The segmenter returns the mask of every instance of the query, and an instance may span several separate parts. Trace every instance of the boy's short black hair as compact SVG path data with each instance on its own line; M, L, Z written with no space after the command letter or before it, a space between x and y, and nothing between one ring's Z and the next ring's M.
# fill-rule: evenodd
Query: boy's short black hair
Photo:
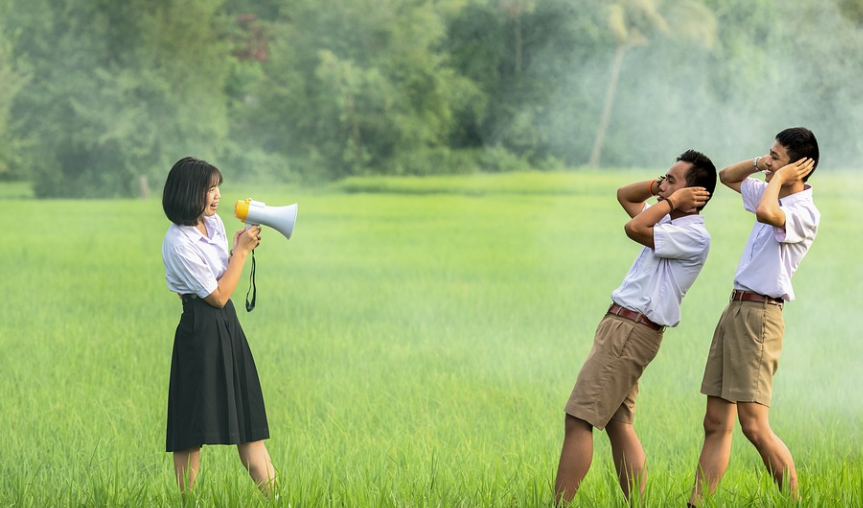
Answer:
M802 127L787 128L776 135L775 140L786 149L789 156L789 162L795 162L803 158L813 158L814 164L812 171L802 179L805 183L818 166L819 158L820 154L817 140L814 135L809 129Z
M712 197L715 190L717 179L717 172L715 166L709 157L700 152L691 149L678 156L677 161L689 162L693 165L687 171L685 175L686 186L691 187L696 186L703 187L710 193L705 204L696 209L699 211L703 209Z
M171 169L166 180L162 197L163 210L169 220L178 225L194 226L205 212L207 195L211 187L222 184L222 174L216 167L205 161L191 157L186 157L176 162Z

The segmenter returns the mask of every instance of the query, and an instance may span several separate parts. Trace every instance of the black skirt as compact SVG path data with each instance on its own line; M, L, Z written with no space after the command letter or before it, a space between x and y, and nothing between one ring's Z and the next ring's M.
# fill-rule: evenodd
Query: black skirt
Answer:
M206 444L239 444L270 438L261 387L254 361L244 333L240 325L233 303L229 300L221 310L198 298L184 300L183 312L175 334L169 388L166 448L167 452L180 451Z

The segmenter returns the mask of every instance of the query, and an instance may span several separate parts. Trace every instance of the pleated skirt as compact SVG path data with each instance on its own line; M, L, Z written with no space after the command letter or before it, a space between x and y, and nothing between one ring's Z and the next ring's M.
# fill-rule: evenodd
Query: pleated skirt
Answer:
M172 359L168 400L166 452L180 451L206 444L240 444L270 438L261 386L253 357L231 300L220 310L197 298L183 302L183 312L176 330Z

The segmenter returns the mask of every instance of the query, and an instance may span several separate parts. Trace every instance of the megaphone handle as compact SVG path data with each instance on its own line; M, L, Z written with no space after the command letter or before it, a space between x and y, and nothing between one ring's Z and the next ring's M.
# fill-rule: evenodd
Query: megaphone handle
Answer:
M252 258L250 276L250 286L247 292L245 306L247 312L251 312L255 308L256 302L256 286L255 282L256 262L254 252L254 248L251 252ZM251 299L249 298L251 293Z
M256 262L253 249L251 252L252 258L250 276L250 286L246 296L246 309L248 313L254 310L256 302L256 285L255 280ZM249 222L245 224L245 230L258 225L254 223ZM251 299L249 298L251 293Z

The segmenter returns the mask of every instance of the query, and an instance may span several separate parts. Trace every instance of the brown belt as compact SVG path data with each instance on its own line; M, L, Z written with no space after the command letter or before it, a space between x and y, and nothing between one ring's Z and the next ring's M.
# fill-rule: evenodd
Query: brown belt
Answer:
M750 291L736 290L736 289L732 291L730 299L732 300L762 303L768 303L781 306L784 304L784 300L774 298Z
M620 306L616 304L612 304L608 310L608 314L612 314L635 322L646 326L655 331L662 331L665 327L651 321L644 315Z

